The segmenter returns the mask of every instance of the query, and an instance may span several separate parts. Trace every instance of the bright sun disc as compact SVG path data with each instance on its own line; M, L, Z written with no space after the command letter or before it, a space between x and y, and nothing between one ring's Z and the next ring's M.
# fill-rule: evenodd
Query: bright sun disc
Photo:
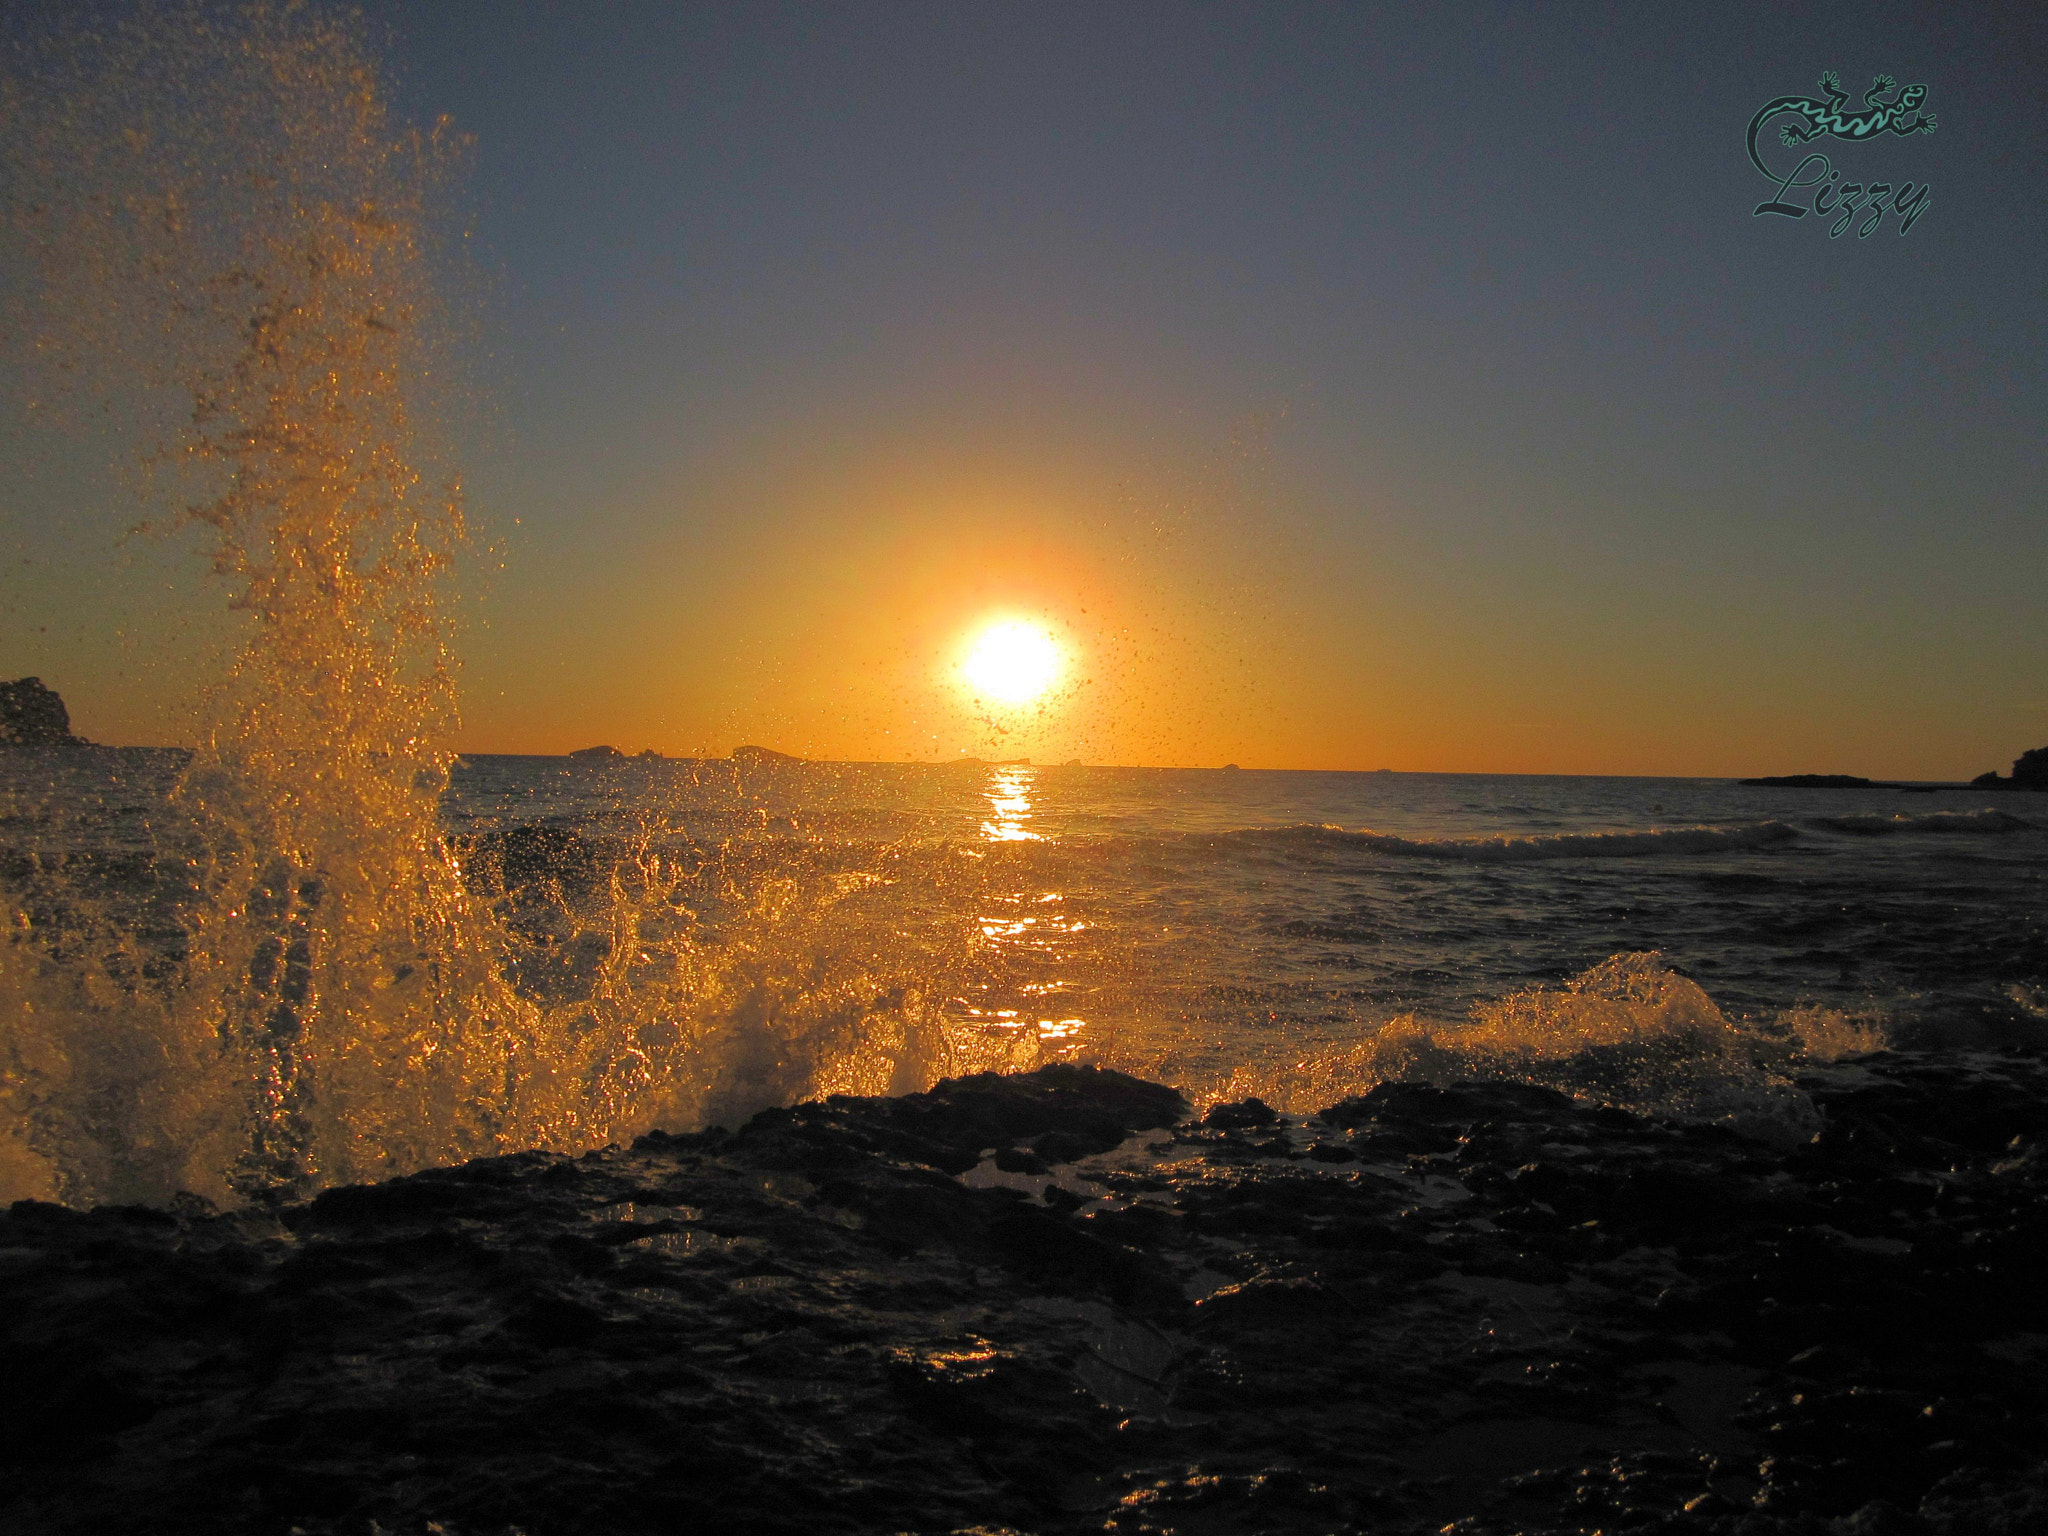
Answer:
M1046 630L1029 622L1012 620L995 623L979 634L962 666L963 674L979 696L1010 705L1030 704L1050 690L1060 676L1062 661L1059 645Z

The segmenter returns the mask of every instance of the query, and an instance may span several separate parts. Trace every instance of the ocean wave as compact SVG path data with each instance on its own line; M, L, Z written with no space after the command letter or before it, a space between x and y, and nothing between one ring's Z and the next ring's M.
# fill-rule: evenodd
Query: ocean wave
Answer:
M1908 834L1998 835L2040 830L2038 824L1997 809L1888 815L1873 813L1807 818L1797 824L1775 819L1741 823L1593 833L1556 833L1450 838L1413 838L1366 829L1307 823L1281 827L1239 829L1222 835L1229 842L1276 845L1308 845L1369 850L1392 856L1483 863L1533 862L1558 859L1639 857L1698 854L1777 846L1799 840L1803 831L1861 836Z
M1472 1081L1520 1082L1555 1089L1582 1100L1648 1115L1724 1125L1764 1139L1797 1142L1819 1127L1817 1111L1793 1078L1798 1070L1883 1050L1890 1044L1887 1020L1806 1004L1764 1022L1727 1015L1697 983L1679 973L1656 951L1615 954L1560 986L1532 988L1475 1005L1469 1018L1457 1022L1402 1014L1361 1044L1311 1055L1283 1074L1238 1073L1225 1087L1222 1098L1254 1091L1291 1111L1307 1113L1390 1080L1446 1085Z
M1488 863L1528 862L1572 858L1610 858L1704 853L1773 846L1798 839L1798 828L1778 820L1720 826L1700 826L1610 833L1566 833L1468 838L1414 839L1367 829L1351 830L1336 826L1304 824L1280 828L1250 829L1224 834L1233 841L1308 844L1372 850L1392 856Z
M1998 835L2039 829L2036 823L2000 810L1987 808L1974 811L1944 811L1916 815L1906 814L1885 815L1870 813L1811 818L1803 824L1816 829L1861 836L1880 836L1904 833L1931 834Z

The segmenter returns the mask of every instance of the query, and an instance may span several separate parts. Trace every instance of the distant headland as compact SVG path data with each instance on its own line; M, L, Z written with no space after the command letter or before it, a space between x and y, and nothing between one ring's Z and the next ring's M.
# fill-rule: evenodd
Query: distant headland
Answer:
M94 744L72 733L67 709L60 695L35 676L0 682L0 746L43 749L87 748Z
M2048 746L2023 752L2014 762L2009 776L2001 776L1993 769L1971 780L1972 787L1980 788L2041 791L2048 791Z
M1741 786L1818 789L1890 789L1911 792L1922 792L1939 787L2039 791L2048 791L2048 746L2023 752L2014 762L2010 776L2002 776L1994 770L1977 776L1966 786L1959 784L1940 786L1883 781L1843 774L1801 774L1744 778L1737 781Z

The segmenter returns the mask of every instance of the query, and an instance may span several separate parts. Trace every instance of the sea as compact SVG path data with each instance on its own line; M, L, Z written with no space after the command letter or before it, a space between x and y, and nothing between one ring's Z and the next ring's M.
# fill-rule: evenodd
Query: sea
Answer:
M647 1129L732 1123L765 1106L835 1093L906 1093L965 1072L1091 1062L1180 1087L1195 1105L1254 1096L1298 1115L1395 1077L1518 1077L1632 1108L1732 1121L1797 1118L1796 1063L1901 1045L1964 1050L2039 1039L2048 1028L2048 801L2029 794L1949 787L1798 789L1699 779L1452 774L468 755L452 763L422 866L442 873L441 925L410 959L351 935L336 869L242 865L249 890L211 879L178 753L100 750L8 758L2 874L14 899L14 1099L53 1189L151 1195L194 1184L222 1199L275 1180L296 1190L482 1151L599 1145ZM107 1123L167 1097L182 1106L137 1148L107 1147ZM530 1108L487 1106L504 1072L554 1086ZM128 1063L75 1104L82 1054L99 1049ZM203 987L199 953L237 923L246 933ZM17 1091L41 1050L70 1063L34 1097ZM210 1139L214 1171L163 1157L164 1143ZM444 973L431 1006L392 1007L427 969ZM416 1081L464 1050L465 1063L426 1098ZM378 1041L397 1042L374 1071L356 1070ZM222 1070L207 1040L240 1042Z
M467 514L452 441L463 286L462 141L401 120L374 36L350 13L288 5L54 19L10 65L8 281L34 345L12 362L82 419L129 422L136 515L204 563L235 641L217 675L176 680L195 699L180 752L81 747L0 756L0 1199L246 1204L529 1147L577 1152L830 1094L907 1094L958 1074L1090 1062L1181 1087L1195 1105L1254 1097L1297 1115L1395 1078L1532 1081L1611 1105L1794 1136L1809 1125L1798 1067L1908 1042L1955 1050L2040 1039L2048 1023L2048 802L2032 794L1953 788L1800 790L1710 780L1042 766L450 755Z
M835 887L862 945L911 966L932 945L948 1022L1040 1053L1109 1055L1143 1073L1207 1091L1238 1076L1284 1079L1295 1062L1359 1043L1400 1015L1459 1020L1490 999L1565 982L1616 953L1655 952L1733 1016L1763 1019L1806 1006L1836 1009L1894 1031L1963 1039L1996 1034L2001 1024L2048 1017L2048 801L1990 790L1757 788L1717 779L1057 767L616 761L482 756L462 759L443 806L457 836L539 824Z

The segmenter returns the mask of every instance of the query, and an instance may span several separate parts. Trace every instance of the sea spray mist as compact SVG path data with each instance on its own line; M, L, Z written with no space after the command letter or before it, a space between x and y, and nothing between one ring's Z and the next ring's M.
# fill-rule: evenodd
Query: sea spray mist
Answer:
M848 1067L881 1048L881 1085L919 1086L932 1054L914 991L866 984L866 966L834 963L810 898L773 880L733 897L758 917L712 964L694 941L678 868L645 848L612 851L579 919L600 955L595 976L568 997L519 982L520 933L488 863L446 835L439 816L456 713L445 599L464 532L462 490L429 426L449 356L434 275L447 264L445 200L466 152L449 125L407 125L361 18L309 6L181 4L83 13L14 48L6 75L9 337L37 413L62 423L104 412L133 430L147 531L204 544L218 598L236 623L229 662L203 693L188 763L151 822L151 880L176 910L174 940L155 943L47 858L10 892L14 927L0 953L0 1175L8 1193L73 1201L273 1198L492 1151L586 1147L646 1126L732 1113L872 1075Z

